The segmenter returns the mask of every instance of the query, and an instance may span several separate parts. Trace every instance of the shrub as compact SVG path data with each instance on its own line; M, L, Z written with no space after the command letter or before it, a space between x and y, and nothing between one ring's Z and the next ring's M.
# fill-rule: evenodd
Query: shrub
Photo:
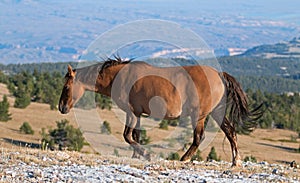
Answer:
M252 156L247 156L244 158L244 162L250 161L249 162L257 163L257 161L255 157L251 155Z
M172 152L168 155L167 160L180 160L180 157L178 153L176 152Z
M46 149L48 147L51 149L57 149L53 146L57 145L59 150L67 149L68 150L80 151L82 148L84 144L84 138L79 128L74 128L73 126L68 124L70 122L67 120L56 121L57 125L57 129L48 129L48 133L45 132L45 129L42 129L41 136L42 134L42 149Z
M106 109L111 110L112 106L112 102L111 98L108 97L97 93L89 92L91 91L86 91L82 97L78 102L76 105L76 107L87 110L93 109L97 107L98 107L103 110L104 109Z
M215 149L214 146L213 146L210 151L207 157L207 161L215 160L216 161L220 161L220 158L217 157L217 154Z
M147 133L145 129L143 128L141 128L140 133L141 133L140 138L140 144L142 145L146 145L150 143L150 137L147 136Z
M178 126L178 119L173 119L175 120L162 120L159 125L160 130L161 129L168 130L168 126L171 125L169 126L174 126L174 127Z
M161 129L168 130L168 121L166 120L162 120L159 124L159 128Z
M194 160L198 161L202 161L203 160L201 156L201 151L198 149L195 155L192 156L191 160L194 161Z
M106 134L111 134L111 128L109 122L105 121L104 121L101 127L101 133Z
M160 158L164 159L164 153L162 152L160 152L159 155Z
M111 98L103 95L97 94L96 93L95 98L96 104L99 108L103 110L104 109L106 109L111 110L112 106L112 102Z
M41 149L44 150L48 150L48 148L52 149L53 150L52 148L54 147L54 141L50 139L52 138L50 137L49 133L47 133L45 128L42 128L40 134L42 138L41 143Z
M20 132L26 134L34 134L34 131L28 122L24 122L20 128Z
M4 94L3 99L0 103L0 121L1 121L5 122L10 120L12 118L10 117L11 115L9 112L9 104L6 94L5 96Z
M114 149L114 154L116 157L120 157L119 152L117 149Z
M178 126L179 122L179 120L177 119L173 119L175 120L168 120L168 125L175 127Z

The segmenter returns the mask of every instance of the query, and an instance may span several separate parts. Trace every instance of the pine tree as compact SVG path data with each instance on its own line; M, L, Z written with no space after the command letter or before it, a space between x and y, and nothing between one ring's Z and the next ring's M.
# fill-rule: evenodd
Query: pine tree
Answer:
M104 121L101 127L101 133L104 134L111 134L111 128L109 122L105 121Z
M20 128L19 129L21 133L28 134L34 134L34 131L28 122L24 122Z
M41 135L42 137L42 149L46 149L48 147L51 149L55 149L56 144L58 146L58 150L62 150L66 149L72 151L79 151L83 148L84 142L84 138L82 133L79 128L75 128L71 125L69 125L69 121L65 119L63 120L55 122L57 123L57 128L55 129L49 129L47 134L45 130L46 129L42 129Z
M10 120L12 118L10 117L11 115L9 112L9 103L6 95L4 95L3 98L2 102L0 102L0 121L1 121L5 122Z
M167 160L180 160L180 157L178 153L176 152L172 152L168 155Z
M211 151L209 153L207 157L207 161L215 160L216 161L220 161L220 158L217 157L217 154L214 145L211 149Z
M0 83L2 83L6 84L8 82L8 78L0 69Z
M14 95L15 95L16 99L14 105L14 107L19 108L25 109L23 108L25 108L30 104L31 100L30 93L27 93L25 87L25 86L20 84L18 87L18 88Z
M201 151L198 149L195 155L192 156L191 160L194 161L194 160L198 161L202 161L203 160L201 156Z

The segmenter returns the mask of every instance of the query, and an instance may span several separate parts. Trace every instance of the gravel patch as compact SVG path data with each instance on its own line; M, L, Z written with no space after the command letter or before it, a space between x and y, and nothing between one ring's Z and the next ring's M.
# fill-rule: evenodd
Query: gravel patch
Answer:
M94 182L183 182L300 182L300 172L299 166L293 167L287 164L270 164L266 162L255 163L249 162L244 162L242 167L236 167L232 168L230 163L222 161L220 162L201 162L195 161L186 163L175 161L158 160L153 162L147 162L140 160L134 160L124 157L105 157L98 155L88 154L84 154L73 152L48 152L36 150L16 151L2 150L2 155L0 163L0 181L3 182Z

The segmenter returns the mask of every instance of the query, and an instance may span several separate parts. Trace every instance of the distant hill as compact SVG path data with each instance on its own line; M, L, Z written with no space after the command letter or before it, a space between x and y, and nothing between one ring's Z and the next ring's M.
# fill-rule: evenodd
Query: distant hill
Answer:
M242 49L247 49L259 44L272 44L282 40L285 41L298 34L300 30L297 5L298 2L293 1L293 6L290 6L277 8L277 3L273 3L256 0L244 2L237 1L229 5L227 1L218 1L218 3L207 1L195 1L187 3L179 0L171 1L134 1L134 3L129 3L126 1L82 1L78 0L68 1L14 0L0 0L1 13L0 32L0 63L4 64L54 62L63 62L67 61L78 60L90 43L94 41L100 35L114 28L132 21L147 19L152 19L165 20L175 22L188 29L190 29L203 38L206 43L214 50L216 55L222 56L235 54ZM285 20L281 20L269 16L274 14L277 17L284 17L288 20L295 19L296 24L292 24ZM153 51L160 47L152 47ZM121 29L119 36L124 33ZM135 52L134 55L140 54L140 52ZM293 16L289 17L286 12ZM167 44L171 45L172 41Z
M291 40L291 41L274 44L270 44L258 46L250 49L243 53L242 56L252 57L271 58L291 58L291 57L295 58L300 58L300 37L299 37Z

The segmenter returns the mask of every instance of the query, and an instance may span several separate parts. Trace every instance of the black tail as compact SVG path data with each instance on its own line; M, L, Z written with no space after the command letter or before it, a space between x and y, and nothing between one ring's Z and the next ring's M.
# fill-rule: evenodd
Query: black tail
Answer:
M229 115L229 120L234 124L231 124L235 127L236 131L241 133L248 134L254 130L254 129L257 125L257 121L263 114L263 110L261 110L263 104L262 104L255 108L251 110L249 110L248 99L245 93L240 85L236 80L236 79L227 73L223 72L219 75L224 79L224 83L226 87L227 95L228 107L227 107Z

